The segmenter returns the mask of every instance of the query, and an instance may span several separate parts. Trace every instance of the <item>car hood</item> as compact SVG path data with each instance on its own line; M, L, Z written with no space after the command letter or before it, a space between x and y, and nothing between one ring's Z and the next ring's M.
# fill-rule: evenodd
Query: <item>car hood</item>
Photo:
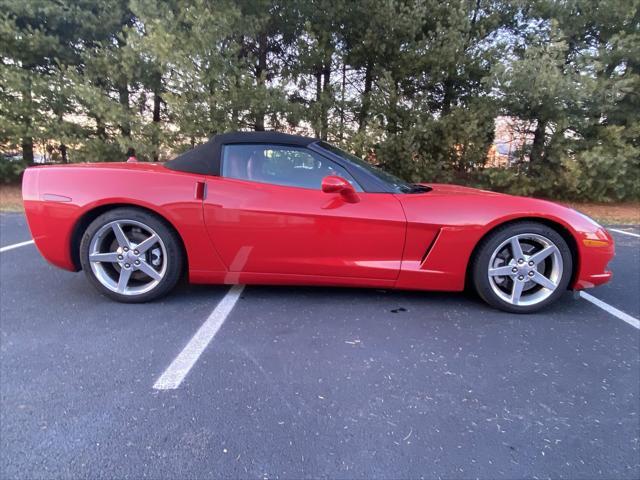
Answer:
M414 197L423 197L417 202L424 205L433 204L427 199L436 197L446 204L462 206L463 211L474 212L488 210L495 210L496 214L503 213L516 213L523 216L530 215L534 218L538 214L550 214L574 217L575 210L559 203L537 198L513 195L475 188L452 184L439 184L422 184L430 187L431 191L421 194L404 196L404 198Z
M432 188L426 193L397 195L405 211L408 221L436 225L463 226L474 226L487 229L504 222L520 219L533 219L538 218L557 223L574 233L579 232L592 234L603 229L597 222L567 206L547 200L511 195L451 184L423 184Z
M434 195L434 194L439 195L462 196L460 195L469 196L469 195L476 196L508 196L508 195L491 191L452 184L428 184L424 183L420 185L428 186L432 190L427 194Z

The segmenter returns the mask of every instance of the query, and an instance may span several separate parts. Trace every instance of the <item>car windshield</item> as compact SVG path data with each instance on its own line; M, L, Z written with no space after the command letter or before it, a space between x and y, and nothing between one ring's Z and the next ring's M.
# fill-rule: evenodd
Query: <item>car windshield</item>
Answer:
M426 191L430 188L421 185L413 184L407 182L381 169L358 157L324 141L320 141L318 145L332 153L341 157L349 162L353 163L366 170L389 186L395 193L417 193Z

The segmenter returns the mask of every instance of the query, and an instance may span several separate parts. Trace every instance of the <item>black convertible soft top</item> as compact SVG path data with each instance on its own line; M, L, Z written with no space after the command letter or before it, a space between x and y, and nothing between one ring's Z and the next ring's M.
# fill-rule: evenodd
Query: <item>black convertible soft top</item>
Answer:
M273 144L305 147L319 140L315 138L286 134L277 132L232 132L214 136L209 141L190 150L165 163L165 167L173 170L206 175L219 175L222 145L229 144Z

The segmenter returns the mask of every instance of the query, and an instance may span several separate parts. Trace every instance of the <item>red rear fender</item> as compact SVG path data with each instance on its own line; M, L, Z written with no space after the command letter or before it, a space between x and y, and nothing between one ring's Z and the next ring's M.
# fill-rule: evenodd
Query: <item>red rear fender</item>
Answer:
M202 200L197 198L197 184L203 180L201 176L167 170L159 166L152 168L121 168L117 163L113 167L103 166L92 168L86 166L48 167L30 168L26 170L23 181L23 196L28 223L37 246L44 257L56 266L72 271L78 269L72 249L78 244L74 236L83 231L93 218L110 208L121 206L135 206L147 209L160 216L173 226L183 241L187 255L190 270L209 271L225 271L224 267L214 249L204 227L202 208Z

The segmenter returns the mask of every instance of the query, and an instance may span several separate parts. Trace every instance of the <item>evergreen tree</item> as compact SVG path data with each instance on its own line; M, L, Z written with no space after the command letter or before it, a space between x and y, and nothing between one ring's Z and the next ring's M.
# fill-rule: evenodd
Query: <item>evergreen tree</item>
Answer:
M122 160L128 148L135 148L142 160L163 160L214 135L229 130L295 130L335 142L411 180L476 182L521 193L610 200L640 197L639 95L640 87L640 0L451 0L235 0L0 0L0 139L5 149L21 148L26 161L34 161L34 148L59 161ZM519 163L513 170L484 168L498 113L529 127L530 141L521 150Z
M0 5L0 131L1 142L21 145L23 159L28 162L34 162L34 140L45 141L54 138L61 142L57 146L66 157L66 147L63 142L68 133L73 130L73 126L65 123L64 114L74 110L69 98L70 91L59 74L58 65L78 65L80 61L80 49L92 32L91 16L98 13L89 1L80 1L69 4L39 0L24 2L20 0L1 0Z

